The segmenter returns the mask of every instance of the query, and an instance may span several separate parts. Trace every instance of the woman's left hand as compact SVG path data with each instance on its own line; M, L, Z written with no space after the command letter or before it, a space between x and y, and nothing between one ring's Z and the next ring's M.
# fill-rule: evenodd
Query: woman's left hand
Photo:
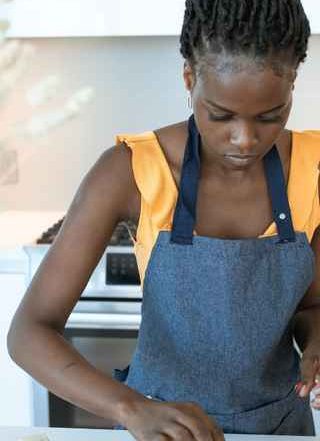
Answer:
M311 405L314 409L319 410L320 410L320 385L318 382L315 387L311 390Z
M311 346L308 346L305 351L304 351L300 362L301 380L296 386L296 391L298 395L302 398L308 397L311 392L311 405L315 410L320 410L320 382L319 384L320 376L320 342Z

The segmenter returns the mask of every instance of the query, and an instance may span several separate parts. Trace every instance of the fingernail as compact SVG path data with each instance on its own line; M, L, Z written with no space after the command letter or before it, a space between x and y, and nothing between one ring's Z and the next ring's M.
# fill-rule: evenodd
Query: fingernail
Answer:
M303 385L299 393L300 398L301 397L304 397L307 393L308 389L306 385Z
M302 382L298 382L295 386L295 390L297 394L298 392L298 395L300 391L303 385L303 384Z
M317 405L319 405L320 403L320 398L314 398L316 399L312 400L312 404L313 403Z

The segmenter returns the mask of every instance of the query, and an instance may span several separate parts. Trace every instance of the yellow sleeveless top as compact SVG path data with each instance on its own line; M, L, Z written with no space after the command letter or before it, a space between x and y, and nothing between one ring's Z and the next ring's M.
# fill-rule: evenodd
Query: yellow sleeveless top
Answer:
M141 205L140 216L136 236L133 240L135 253L142 286L150 254L155 243L160 230L171 231L174 213L178 194L178 190L165 156L154 132L148 131L138 134L122 134L116 135L116 145L123 142L132 150L132 168L137 187L141 195ZM310 243L315 230L320 223L320 210L318 185L320 156L320 131L292 131L292 149L287 192L295 231L305 232ZM260 237L272 236L277 234L276 225L274 221Z

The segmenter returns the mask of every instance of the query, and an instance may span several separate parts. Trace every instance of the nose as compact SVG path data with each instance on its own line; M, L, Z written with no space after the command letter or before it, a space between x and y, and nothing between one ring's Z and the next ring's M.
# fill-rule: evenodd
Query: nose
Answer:
M255 148L258 143L258 139L254 123L246 122L237 122L233 129L231 134L231 138L230 143L238 150L239 154L251 154L253 149Z

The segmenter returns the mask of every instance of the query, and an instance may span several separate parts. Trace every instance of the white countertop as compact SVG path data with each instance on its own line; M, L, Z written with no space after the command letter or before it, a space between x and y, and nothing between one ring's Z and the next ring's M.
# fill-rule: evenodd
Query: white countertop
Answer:
M4 427L0 427L0 441L20 441L21 438L36 434L44 434L48 437L49 441L131 441L135 439L126 431L116 430L106 430L84 429L75 429L53 428L42 428Z
M49 441L131 441L135 439L132 436L128 431L120 430L73 429L53 428L30 428L0 427L0 441L18 441L19 438L29 436L35 434L45 434L49 439ZM308 437L264 435L241 435L229 434L225 436L226 441L295 441L299 440L308 441L320 440L320 437Z

